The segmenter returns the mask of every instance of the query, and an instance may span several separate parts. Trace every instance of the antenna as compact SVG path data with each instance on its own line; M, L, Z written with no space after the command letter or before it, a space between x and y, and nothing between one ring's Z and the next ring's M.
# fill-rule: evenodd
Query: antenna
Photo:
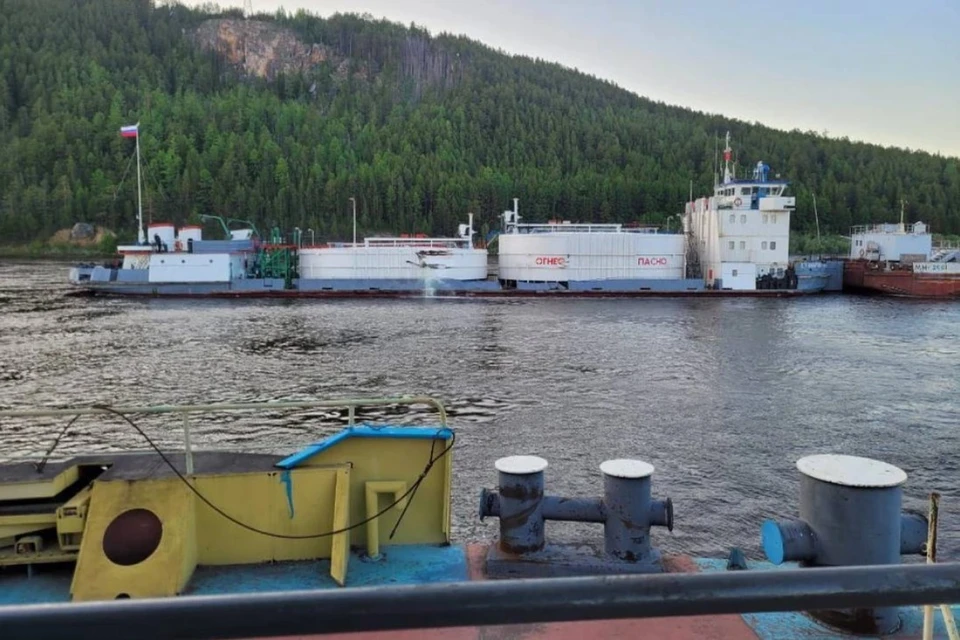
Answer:
M816 226L818 243L817 242L818 249L818 253L820 253L822 258L822 249L820 231L818 214L817 210L816 197L815 193L812 193L813 198L813 202L815 217Z
M735 165L732 172L731 170L731 165L732 149L730 145L730 132L727 130L725 139L724 160L724 184L731 182L735 175Z
M135 126L136 134L137 179L138 195L138 244L142 245L145 244L147 239L144 232L142 216L142 201L141 178L141 167L139 137L139 119Z

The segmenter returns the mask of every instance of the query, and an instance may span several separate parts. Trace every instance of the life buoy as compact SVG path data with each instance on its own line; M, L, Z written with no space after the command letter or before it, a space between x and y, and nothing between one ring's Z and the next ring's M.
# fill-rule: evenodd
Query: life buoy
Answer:
M740 197L736 197L738 198L735 198L734 203L735 206L739 206L742 204L742 200Z

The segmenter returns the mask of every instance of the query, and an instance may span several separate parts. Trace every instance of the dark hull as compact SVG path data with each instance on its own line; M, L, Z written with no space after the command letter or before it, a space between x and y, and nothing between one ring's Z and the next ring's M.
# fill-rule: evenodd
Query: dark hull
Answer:
M524 299L605 298L610 299L641 298L774 298L807 296L814 292L799 290L760 290L744 291L722 290L659 291L580 291L558 290L453 290L431 293L420 290L344 290L340 291L322 290L215 290L200 292L149 291L137 290L124 291L114 287L107 289L89 287L78 291L78 295L151 298L228 299L449 299Z
M960 299L960 276L927 275L917 274L907 268L897 269L886 269L877 263L861 260L855 260L844 263L844 290L921 299Z

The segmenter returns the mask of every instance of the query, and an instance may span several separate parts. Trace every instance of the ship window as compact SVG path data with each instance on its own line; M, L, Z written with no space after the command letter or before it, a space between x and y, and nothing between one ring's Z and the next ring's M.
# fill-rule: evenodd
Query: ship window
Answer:
M735 248L735 242L733 241L729 241L728 246L729 249L732 250Z
M732 277L737 277L738 275L738 271L737 269L733 269L732 272Z
M768 223L769 219L769 217L766 213L765 215L764 213L762 222L765 224Z
M741 195L750 195L751 191L750 187L742 187L741 190Z
M771 214L771 223L776 224L776 216L775 214Z
M735 223L736 218L735 214L731 214L730 217L730 223Z
M765 241L763 241L761 245L761 248L766 251L768 243Z
M747 219L745 214L743 214L742 216L741 214L740 221L743 225L744 224L746 223Z
M776 248L776 242L771 240L770 247L771 250L775 250Z
M745 250L746 248L746 242L744 241L740 241L740 248L741 250Z

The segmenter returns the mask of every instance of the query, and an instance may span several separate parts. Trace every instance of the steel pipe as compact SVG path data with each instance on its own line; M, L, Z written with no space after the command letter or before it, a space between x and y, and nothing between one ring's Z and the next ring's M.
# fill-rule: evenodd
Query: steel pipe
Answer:
M870 566L696 574L625 575L594 577L488 581L396 587L378 587L213 596L183 596L159 599L0 607L0 625L4 640L43 638L47 640L100 640L123 628L141 640L168 638L206 640L466 626L807 610L960 602L960 563L926 565Z

